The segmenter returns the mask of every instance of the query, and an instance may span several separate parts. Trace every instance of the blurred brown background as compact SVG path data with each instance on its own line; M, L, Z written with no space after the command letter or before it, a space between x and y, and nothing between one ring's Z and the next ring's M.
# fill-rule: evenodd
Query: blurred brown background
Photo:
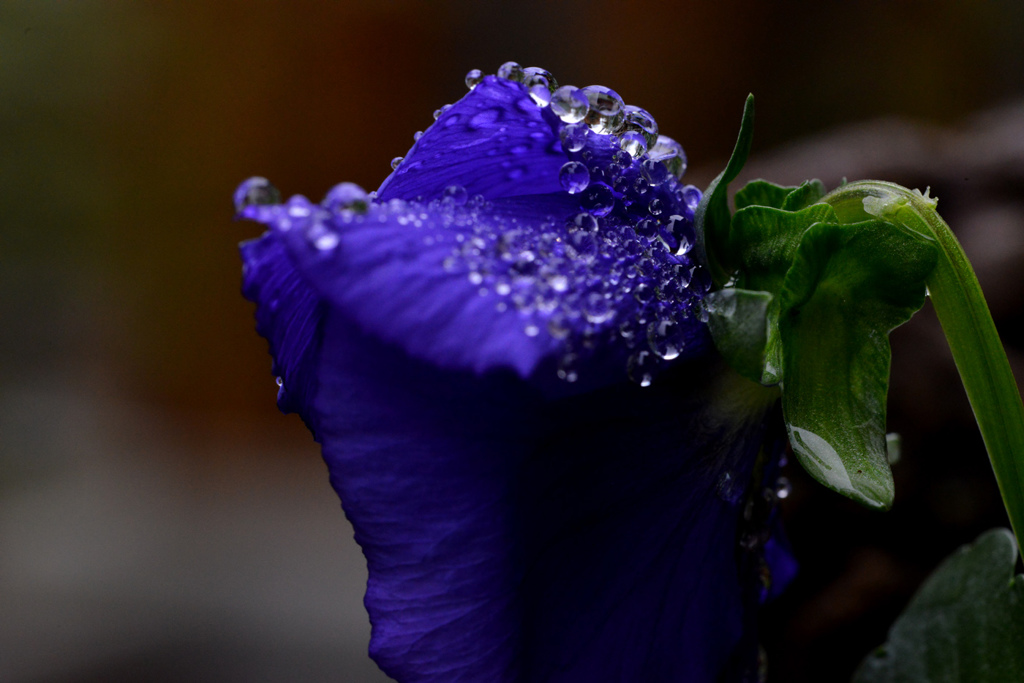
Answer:
M38 3L0 3L0 610L0 680L22 682L149 681L383 681L364 654L369 630L360 604L365 572L310 438L298 419L277 414L265 343L253 331L252 306L240 298L237 241L256 235L254 225L232 222L231 191L245 177L264 174L284 191L317 198L342 179L375 188L439 106L460 98L467 69L494 71L506 59L547 67L564 83L608 85L655 115L663 131L681 141L691 158L691 182L704 187L731 150L745 94L759 98L755 158L748 173L784 182L876 176L913 186L930 184L977 266L1017 368L1024 339L1024 108L1024 6L1017 0L791 2L392 2ZM803 571L790 593L770 609L766 642L774 681L841 681L884 633L917 584L944 554L1004 519L979 439L933 318L927 310L896 335L890 423L905 436L904 460L896 467L898 505L887 515L868 513L789 472L796 485L785 512Z

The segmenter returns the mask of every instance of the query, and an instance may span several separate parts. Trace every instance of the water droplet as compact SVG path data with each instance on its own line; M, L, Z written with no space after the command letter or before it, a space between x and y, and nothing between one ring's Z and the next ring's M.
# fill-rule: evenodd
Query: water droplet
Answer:
M573 219L569 227L573 232L580 231L591 233L597 232L599 225L597 219L591 214L585 211L577 214Z
M652 199L648 206L648 210L650 214L654 216L658 216L662 214L664 210L664 204L661 199L657 198Z
M418 131L414 132L413 137L414 142L419 140L422 136L423 135L423 131Z
M236 212L240 212L248 206L281 204L281 197L279 191L264 177L252 177L241 183L236 190L233 197Z
M647 143L642 134L635 131L627 131L620 136L620 146L622 150L626 152L633 158L638 158L644 155L647 151Z
M586 117L589 106L588 97L579 89L571 85L558 88L552 95L550 102L551 111L565 123L571 124L580 122Z
M615 199L614 194L608 186L602 183L593 183L583 191L581 202L581 206L587 211L595 216L604 216L611 212L615 205Z
M444 199L458 206L466 204L468 197L468 192L464 187L457 185L451 185L446 188L443 194Z
M779 500L788 498L792 490L791 484L787 477L781 476L776 480L775 490L775 494Z
M564 189L570 194L576 194L581 192L587 188L590 182L590 173L585 164L579 162L571 161L564 164L559 171L559 179Z
M621 129L624 118L624 103L621 97L611 89L603 86L587 86L581 90L589 102L585 121L592 130L600 134L615 134Z
M654 364L653 360L649 351L641 350L631 356L627 363L627 374L630 380L638 384L642 387L647 387L651 385L653 377L652 373Z
M677 255L684 255L690 252L696 240L695 230L692 222L680 215L675 214L670 217L666 226L666 230L676 243L675 247L672 247Z
M397 156L391 160L390 164L393 169L397 170L405 157Z
M480 69L472 69L465 75L465 83L468 89L472 90L484 79L484 75Z
M321 204L326 209L335 212L346 210L364 214L368 209L369 203L368 195L360 186L353 183L345 182L337 185L329 190Z
M681 325L669 318L648 324L647 332L648 342L653 352L659 357L665 360L673 360L681 355L685 342Z
M275 378L275 382L278 387L283 387L284 383L284 381L283 377L279 376Z
M563 148L567 152L577 152L583 149L586 143L586 139L590 129L583 123L565 125L559 133Z
M685 153L681 145L673 139L663 135L659 135L654 145L650 147L648 154L649 158L656 161L660 161L665 164L669 173L677 178L681 178L684 174L687 167L687 161Z
M655 144L658 134L658 127L656 122L651 114L641 108L630 105L624 106L624 115L623 130L636 132L642 135L645 140L645 149L650 147Z
M533 101L539 106L544 107L550 103L552 93L557 87L557 83L552 75L547 71L538 67L529 67L524 70L523 83L527 88Z
M516 82L523 82L524 74L523 68L518 63L513 61L509 61L501 65L497 71L496 75L500 78Z
M525 334L529 337L535 337L539 334L540 330L538 326L534 324L528 324L524 329Z
M651 186L659 186L666 182L670 176L665 164L657 160L648 158L642 162L641 167L644 175Z

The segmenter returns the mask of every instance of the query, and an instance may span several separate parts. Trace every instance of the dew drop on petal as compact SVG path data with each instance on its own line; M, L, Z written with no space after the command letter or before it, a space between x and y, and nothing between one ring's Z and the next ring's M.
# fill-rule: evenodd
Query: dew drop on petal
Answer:
M347 210L362 213L366 212L370 201L364 189L355 183L345 182L335 186L328 191L320 205L331 211L338 211Z
M571 221L570 228L573 232L580 231L591 233L597 232L599 226L596 218L591 214L587 212L580 212Z
M617 134L621 128L624 120L624 103L622 99L615 91L603 86L586 86L582 91L588 102L588 109L585 120L588 126L595 132L601 134Z
M612 190L606 185L602 183L593 183L583 191L581 199L581 206L587 211L595 216L604 216L611 212L615 205L615 198Z
M281 204L281 193L264 177L252 177L240 184L236 190L233 197L236 212L240 212L248 206Z
M658 136L658 126L653 116L641 108L630 105L624 107L624 115L623 129L627 131L631 131L639 133L645 138L645 148L648 148L655 144Z
M581 192L587 188L590 182L590 173L586 165L582 163L573 161L569 161L562 166L559 172L559 179L563 188L570 194L576 194Z
M620 146L622 150L626 152L633 158L638 158L647 152L647 144L646 140L642 134L635 131L627 131L620 136Z
M501 65L497 71L496 75L500 78L516 82L523 82L524 76L524 70L517 62L509 61Z
M630 380L638 384L642 387L647 387L651 385L653 377L653 370L654 362L649 351L645 350L640 350L629 358L627 365L627 374Z
M391 160L390 164L393 169L397 170L403 160L405 158L401 156L397 156Z
M568 85L559 88L553 93L550 102L551 111L565 123L571 124L580 122L586 117L589 105L586 95L579 89L574 86Z
M586 139L590 129L584 123L575 123L564 126L559 133L563 148L566 152L577 152L583 149L586 143Z
M472 69L465 75L465 83L468 89L472 90L483 80L484 76L481 70L477 69Z
M468 192L464 187L457 185L453 185L446 188L443 194L443 198L458 206L466 204L468 197Z

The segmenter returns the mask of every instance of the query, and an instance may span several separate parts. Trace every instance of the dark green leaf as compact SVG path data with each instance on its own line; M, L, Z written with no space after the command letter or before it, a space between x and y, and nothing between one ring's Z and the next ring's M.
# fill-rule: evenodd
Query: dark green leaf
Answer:
M795 188L794 187L777 185L762 179L758 179L748 183L735 194L734 203L737 211L749 206L760 206L774 208L781 208L787 197Z
M890 630L888 642L864 661L854 678L854 683L926 682L931 683L1007 683L1024 680L1024 575L1013 576L1017 553L1013 536L1003 528L984 533L972 546L965 546L945 561L925 583Z
M730 260L728 235L731 221L727 198L727 186L742 170L750 151L753 133L754 113L754 95L749 95L745 104L738 138L732 154L725 168L709 185L695 212L695 227L697 235L696 258L708 265L713 280L720 285L726 281L735 267Z
M768 323L762 374L757 380L766 385L777 384L782 378L781 348L778 335L778 323L782 285L804 233L815 222L835 221L835 214L829 205L818 204L799 211L788 211L760 206L752 206L739 210L733 217L732 236L739 262L743 264L737 284L741 288L768 292L774 297L767 310Z
M937 252L932 243L920 235L878 219L854 224L819 223L810 227L804 234L783 285L780 304L779 331L782 346L783 410L793 450L804 468L821 483L870 507L889 508L893 498L893 482L886 455L885 422L890 355L887 333L910 318L924 303L924 281L935 266Z
M805 182L795 188L787 195L781 208L792 211L797 211L817 202L825 195L827 191L823 183L820 180L814 179Z
M733 369L746 378L757 382L761 381L764 364L764 350L768 332L767 310L773 298L769 292L732 288L727 288L710 293L706 299L709 316L708 325L717 349Z

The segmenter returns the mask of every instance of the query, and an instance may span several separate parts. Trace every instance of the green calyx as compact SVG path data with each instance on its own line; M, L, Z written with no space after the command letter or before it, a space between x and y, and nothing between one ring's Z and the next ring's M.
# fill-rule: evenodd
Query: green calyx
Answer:
M753 125L753 103L748 98L739 140L725 172L712 184L697 212L698 230L707 244L707 260L719 289L708 296L709 328L720 352L730 365L749 380L780 387L784 417L794 454L803 467L821 483L868 506L885 510L893 504L894 488L888 461L885 422L890 356L887 333L910 318L924 304L925 281L936 265L937 253L933 238L876 216L842 215L829 203L822 183L813 180L796 187L783 187L762 180L752 181L735 194L736 214L728 213L726 185L738 175L749 151Z
M885 419L890 357L888 333L920 309L928 292L942 324L984 439L1019 544L1024 532L1024 406L975 275L955 237L936 211L937 199L881 180L847 183L828 194L819 180L785 188L759 179L735 193L736 213L729 212L726 186L739 175L752 145L754 98L746 101L738 140L725 170L710 185L694 216L704 251L698 251L710 269L716 288L707 298L710 330L720 353L739 374L767 386L778 385L790 441L798 460L819 482L870 507L887 509L893 501L893 483L888 461Z

